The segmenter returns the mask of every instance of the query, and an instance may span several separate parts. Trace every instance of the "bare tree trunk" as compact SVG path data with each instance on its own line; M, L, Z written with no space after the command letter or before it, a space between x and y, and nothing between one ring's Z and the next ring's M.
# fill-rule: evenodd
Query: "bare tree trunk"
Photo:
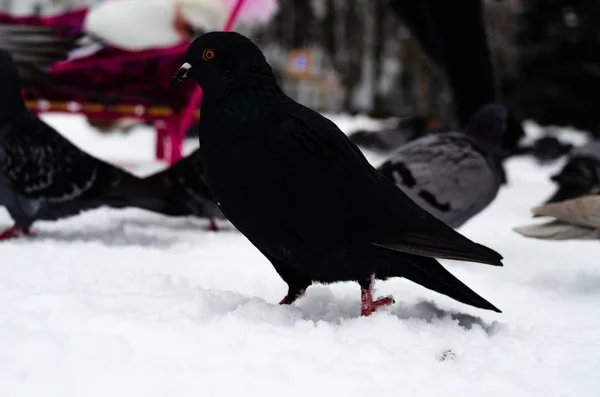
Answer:
M362 69L364 50L364 37L365 31L364 26L364 22L360 14L360 3L356 0L347 0L347 6L345 22L344 24L346 41L347 61L345 65L338 65L337 70L341 72L342 76L341 81L348 91L344 101L344 108L351 112L355 111L352 101L353 101L356 88L360 82L362 75Z
M310 1L304 0L292 0L291 5L293 10L294 18L292 45L293 48L300 48L314 40L314 33L315 19Z
M385 9L386 6L383 1L373 1L373 11L374 31L372 57L374 63L373 68L372 81L373 93L372 108L370 114L374 117L384 117L388 115L384 105L384 101L381 92L380 85L383 72L383 62L385 55L385 45L387 40L386 33L386 29L387 21Z

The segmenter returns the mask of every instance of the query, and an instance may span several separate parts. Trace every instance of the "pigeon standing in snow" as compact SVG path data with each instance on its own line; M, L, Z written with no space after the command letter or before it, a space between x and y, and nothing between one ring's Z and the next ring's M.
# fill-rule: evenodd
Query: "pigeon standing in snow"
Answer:
M403 277L469 305L495 311L499 310L452 275L434 258L463 260L501 266L502 255L466 238L421 208L391 182L372 167L360 151L335 124L318 113L294 101L283 93L263 53L251 40L235 32L211 32L196 39L187 50L184 64L172 77L173 84L190 77L203 88L202 116L199 121L200 150L208 187L224 215L271 263L288 286L288 294L280 303L291 304L314 282L357 281L361 288L361 314L369 315L379 308L394 303L391 297L373 298L374 279Z
M579 197L583 195L600 191L600 140L592 140L583 146L573 149L570 154L567 162L560 172L550 178L559 186L557 190L545 203L551 203L558 202Z
M198 217L206 217L210 219L210 230L216 231L217 227L214 218L223 219L223 215L214 201L210 192L205 182L204 169L200 157L200 150L197 149L189 155L179 160L167 169L152 175L146 178L149 182L165 186L172 191L177 200L181 206L188 209L191 215Z
M466 127L466 133L454 132L431 134L402 146L386 161L377 170L390 179L414 201L433 215L453 228L458 227L485 208L495 198L500 187L505 181L505 174L499 156L495 154L493 148L496 143L501 141L504 132L506 117L506 109L499 105L487 105L477 112Z
M22 233L29 234L30 227L35 220L56 220L77 214L83 211L103 206L118 207L136 207L169 215L185 215L189 210L180 207L172 198L169 190L154 181L143 180L83 152L38 118L27 109L22 99L18 72L10 54L0 50L0 205L5 207L16 224L0 234L0 240L15 237Z

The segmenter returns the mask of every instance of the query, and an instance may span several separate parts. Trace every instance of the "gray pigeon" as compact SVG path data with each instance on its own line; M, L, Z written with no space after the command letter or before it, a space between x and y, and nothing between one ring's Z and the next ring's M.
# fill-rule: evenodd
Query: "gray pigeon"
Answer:
M19 75L10 53L0 50L0 148L0 205L5 207L16 224L0 234L0 240L16 237L21 234L29 234L29 227L37 220L57 220L78 214L83 211L105 206L117 208L136 207L168 215L179 216L189 214L189 210L179 205L169 188L155 180L144 180L89 155L72 144L26 108L21 96Z
M450 226L455 228L460 226L491 203L496 196L501 185L506 182L505 173L498 153L493 149L496 139L501 140L504 132L506 117L506 109L499 105L492 104L483 107L473 116L464 133L454 132L431 134L411 142L401 147L386 161L377 170L391 180L414 201L430 213Z
M583 195L600 191L600 140L592 140L584 145L572 150L570 154L567 162L560 172L550 178L559 186L557 190L545 203L553 203L567 200L579 197Z

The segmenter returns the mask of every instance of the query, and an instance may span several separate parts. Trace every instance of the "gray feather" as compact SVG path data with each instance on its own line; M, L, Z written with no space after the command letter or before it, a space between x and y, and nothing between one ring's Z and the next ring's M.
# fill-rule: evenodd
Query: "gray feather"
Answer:
M581 240L600 239L600 230L571 224L556 220L545 223L517 227L512 230L526 237L549 240Z
M481 149L475 140L461 133L441 133L430 135L404 145L393 154L390 159L378 168L382 173L393 180L410 198L433 215L452 227L458 227L485 208L496 196L503 180L497 164L491 156Z
M46 200L58 203L69 201L81 196L92 188L97 180L98 167L108 167L89 156L49 127L39 121L32 115L27 114L17 119L19 123L5 123L6 128L12 129L11 133L0 136L0 144L3 154L0 164L0 172L15 184L18 180L20 193L27 197L35 198L42 197ZM118 171L111 178L115 185L118 180ZM27 128L27 133L22 132L22 128Z

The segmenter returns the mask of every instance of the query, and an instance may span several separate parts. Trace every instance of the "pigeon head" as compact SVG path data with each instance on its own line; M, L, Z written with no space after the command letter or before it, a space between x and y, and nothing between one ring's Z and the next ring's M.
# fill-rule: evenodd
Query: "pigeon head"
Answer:
M497 104L490 104L483 106L473 115L468 124L465 131L469 135L494 147L502 148L503 137L506 129L507 117L507 110L504 106Z
M482 106L471 118L465 128L464 132L477 141L479 147L486 152L494 163L501 179L502 184L507 183L506 173L503 166L502 162L509 154L503 146L503 140L507 125L508 111L504 106L492 103Z
M191 43L185 54L185 62L177 72L172 76L171 84L176 84L186 79L190 79L199 84L203 91L203 109L207 103L218 103L222 107L224 102L257 101L281 94L273 72L263 53L250 39L236 32L211 32L200 36Z
M568 162L558 174L553 175L550 179L557 184L559 188L551 198L546 201L546 203L558 202L579 197L588 194L600 191L600 161L596 158L585 156L574 156Z
M9 52L1 50L0 51L0 119L4 120L12 116L17 112L25 108L25 107L21 94L20 77L12 56Z

